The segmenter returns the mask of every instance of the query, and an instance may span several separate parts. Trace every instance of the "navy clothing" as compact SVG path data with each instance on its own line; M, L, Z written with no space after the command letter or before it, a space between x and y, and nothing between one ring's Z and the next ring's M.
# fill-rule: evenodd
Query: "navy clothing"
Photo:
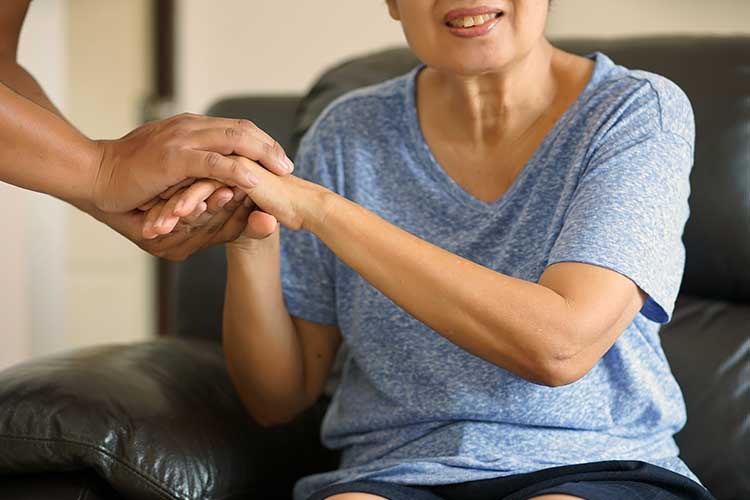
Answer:
M526 500L531 497L547 494L567 494L590 500L714 500L712 496L699 484L679 474L642 462L619 462L614 461L561 467L525 474L444 486L427 487L409 486L377 481L358 481L333 485L312 495L308 500L323 500L336 494L351 492L370 493L392 500Z
M421 67L402 77L351 93L331 104L304 138L296 161L297 175L321 184L418 237L497 272L535 283L547 267L558 262L582 262L609 269L632 279L649 297L643 308L597 365L577 383L555 388L537 385L463 350L407 313L350 269L310 233L282 230L282 283L289 314L314 322L339 326L346 346L342 374L321 430L325 446L343 450L340 469L304 478L295 487L295 500L302 500L329 484L368 480L423 486L459 483L525 473L558 466L616 460L643 461L698 480L679 458L673 435L683 427L686 417L683 398L662 350L658 333L661 324L669 321L680 285L684 264L683 229L688 217L689 177L693 161L694 123L690 101L676 85L663 77L618 66L602 53L596 53L594 74L582 93L551 130L505 194L489 204L466 193L436 162L421 132L416 106L416 80Z

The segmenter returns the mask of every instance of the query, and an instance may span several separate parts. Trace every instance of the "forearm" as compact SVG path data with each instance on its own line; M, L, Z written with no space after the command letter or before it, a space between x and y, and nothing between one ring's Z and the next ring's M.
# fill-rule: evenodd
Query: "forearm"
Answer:
M279 230L264 240L248 241L242 247L227 245L227 285L224 310L223 333L224 350L231 376L248 411L261 423L279 423L290 419L309 405L305 384L303 352L294 327L283 300L280 278Z
M0 87L0 180L25 188L50 194L75 204L84 209L89 206L94 177L100 158L100 152L95 142L82 135L63 118L33 78L12 60L5 58L0 63L0 79L3 83Z
M533 381L540 381L549 364L555 362L555 353L562 352L563 333L569 313L565 299L553 291L541 285L501 274L434 246L390 224L371 212L337 195L330 195L324 211L317 207L309 211L312 222L309 227L339 258L384 294L415 317L460 347L492 363ZM325 220L316 220L315 214L325 214Z
M10 57L0 57L0 81L18 94L65 119L65 118L59 110L51 101L34 77L23 67Z

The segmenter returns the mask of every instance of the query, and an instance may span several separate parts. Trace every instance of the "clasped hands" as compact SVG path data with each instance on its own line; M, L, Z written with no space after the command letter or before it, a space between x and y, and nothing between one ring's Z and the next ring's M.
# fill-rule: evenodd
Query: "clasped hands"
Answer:
M185 114L146 124L117 140L96 141L99 155L91 184L90 201L78 203L80 207L110 226L151 254L178 262L204 247L236 240L238 245L247 244L254 239L264 239L276 230L277 222L293 229L303 229L307 215L319 211L315 204L323 199L324 188L291 175L294 165L277 142L249 121Z
M315 194L323 190L312 183L284 174L279 175L268 170L260 164L239 156L229 156L231 160L238 162L252 174L254 187L229 186L213 179L190 179L162 193L156 198L137 209L145 213L142 226L143 236L148 240L154 240L174 233L201 239L210 236L204 246L231 241L241 245L248 239L263 239L275 232L278 222L292 229L303 229L305 208L311 206Z

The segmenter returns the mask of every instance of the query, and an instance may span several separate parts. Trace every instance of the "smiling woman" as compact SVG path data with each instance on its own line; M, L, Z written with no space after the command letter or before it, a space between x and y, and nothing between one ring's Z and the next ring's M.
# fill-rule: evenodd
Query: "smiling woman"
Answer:
M659 343L659 326L670 319L682 276L684 253L681 237L687 216L694 133L692 108L678 86L658 75L624 68L600 52L581 57L557 49L544 37L548 0L422 1L388 0L389 14L401 23L410 47L423 63L402 77L351 93L330 105L301 143L294 177L280 178L256 168L257 182L247 193L262 210L276 217L285 228L266 239L253 239L252 230L229 246L224 329L225 350L234 382L252 416L267 425L288 421L318 398L338 348L347 346L342 378L322 426L323 443L343 452L339 469L301 479L295 487L295 500L392 499L586 498L596 500L627 498L711 498L680 458L672 436L684 424L686 408Z

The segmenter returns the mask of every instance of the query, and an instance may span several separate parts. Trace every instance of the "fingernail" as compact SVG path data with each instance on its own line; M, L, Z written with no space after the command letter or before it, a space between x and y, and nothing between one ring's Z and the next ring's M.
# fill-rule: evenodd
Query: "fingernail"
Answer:
M161 226L164 222L164 216L160 216L157 220L155 224L157 226Z
M181 211L182 207L183 209L185 205L185 202L183 201L179 201L176 205L174 210L177 212Z
M220 200L219 198L218 204L219 208L223 208L231 199L221 198Z
M285 156L283 159L285 165L287 169L290 173L294 170L294 164L292 161L292 160Z

